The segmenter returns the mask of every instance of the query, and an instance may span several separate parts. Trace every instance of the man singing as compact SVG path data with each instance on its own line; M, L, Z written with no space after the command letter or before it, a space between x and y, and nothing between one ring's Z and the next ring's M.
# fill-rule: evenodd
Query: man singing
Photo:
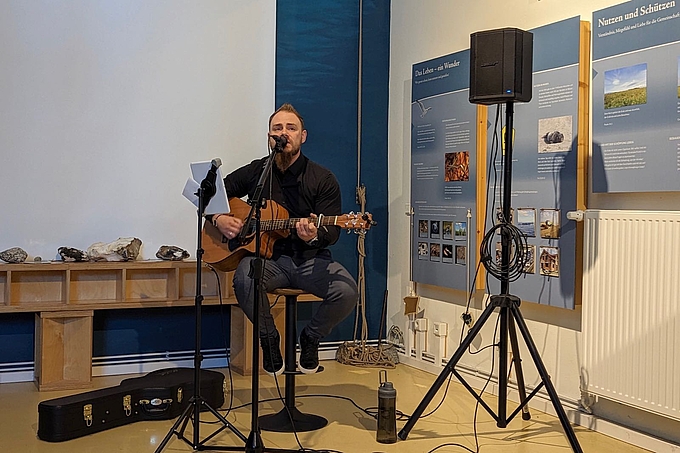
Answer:
M313 294L323 300L309 323L300 333L299 342L301 350L299 368L302 373L316 373L319 364L318 353L319 341L331 332L334 327L350 314L358 298L357 284L348 271L339 263L334 261L328 248L339 239L340 226L317 226L307 220L308 217L341 215L341 195L338 181L331 171L312 161L301 153L301 146L306 140L307 134L302 117L291 104L284 104L271 115L269 121L269 147L277 151L271 179L266 180L263 190L263 197L272 200L285 208L293 218L301 218L290 235L275 242L271 259L265 260L259 314L259 333L263 354L263 368L271 375L279 375L285 370L280 348L280 336L275 326L268 302L266 292L285 287L297 288ZM252 197L267 158L254 161L230 173L224 180L228 197ZM233 279L235 293L239 306L253 323L254 301L253 281L249 275L253 257L246 257L239 263ZM232 216L219 214L212 217L213 224L228 238L233 238L239 234L243 225L242 219Z

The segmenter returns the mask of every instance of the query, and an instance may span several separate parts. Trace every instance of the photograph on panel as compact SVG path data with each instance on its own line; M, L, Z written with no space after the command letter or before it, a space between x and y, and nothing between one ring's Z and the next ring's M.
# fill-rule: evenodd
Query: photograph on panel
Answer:
M538 128L539 135L538 140L538 153L562 152L569 151L572 145L572 116L565 116L539 119Z
M495 253L496 264L499 268L502 264L502 244L499 240L499 242L496 242ZM513 259L513 255L515 251L515 247L514 244L511 244L510 249L510 256L509 256L511 260Z
M559 252L558 247L544 246L540 246L540 251L539 264L540 274L546 276L559 277Z
M455 263L459 265L466 265L466 260L467 250L466 246L455 246L455 252L456 254L455 259Z
M453 245L451 244L443 244L442 247L442 262L445 263L453 263Z
M508 223L513 223L514 217L514 213L512 207L510 210L510 218L505 221L504 216L503 209L501 206L497 206L499 207L496 207L495 216L495 224Z
M429 234L429 224L428 220L419 220L419 232L418 237L425 238L427 238Z
M447 240L452 240L453 238L453 222L451 221L443 221L442 224L442 239Z
M535 268L536 264L535 257L535 249L536 251L535 245L528 244L526 248L523 249L524 255L524 265L523 272L529 274L535 274Z
M445 153L445 182L462 181L469 181L469 151L463 151L461 152Z
M517 208L517 222L516 227L528 237L535 237L536 235L535 229L536 221L536 212L535 208Z
M641 63L636 65L605 71L604 80L604 109L610 109L642 104L646 104L647 100L647 63Z
M441 244L437 243L430 243L430 261L440 261L441 259Z
M467 237L467 222L455 222L454 229L455 240L465 240Z
M430 222L430 238L436 239L440 238L440 221L437 221L433 220L431 221Z
M560 223L560 210L554 209L540 209L540 237L546 239L555 239L559 237Z
M418 245L418 259L421 260L428 260L429 258L429 244L426 242L419 242Z

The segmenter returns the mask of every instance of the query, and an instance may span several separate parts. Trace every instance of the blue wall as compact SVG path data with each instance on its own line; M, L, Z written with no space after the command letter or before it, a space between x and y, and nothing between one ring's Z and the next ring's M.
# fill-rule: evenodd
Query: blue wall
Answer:
M35 313L0 314L0 364L6 364L18 362L32 362L34 350L34 325Z
M308 137L302 151L312 159L329 168L335 173L341 185L344 212L360 210L356 198L358 163L357 154L359 63L359 1L309 0L277 0L276 91L276 106L291 102L305 119ZM362 112L361 183L366 186L367 198L366 208L379 223L366 234L366 253L367 311L370 338L377 338L384 292L387 284L387 130L388 110L390 1L363 1ZM358 264L357 239L355 235L343 236L332 249L334 258L344 264L356 277ZM353 338L354 316L350 316L326 340L345 340ZM300 308L300 328L311 315L312 308Z

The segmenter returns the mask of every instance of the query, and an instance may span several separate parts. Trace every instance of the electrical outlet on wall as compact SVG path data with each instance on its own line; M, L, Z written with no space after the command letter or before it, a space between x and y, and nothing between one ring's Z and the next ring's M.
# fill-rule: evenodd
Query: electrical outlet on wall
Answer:
M420 318L415 320L415 330L418 332L426 332L428 329L428 319L426 318Z
M435 336L440 337L446 337L448 333L448 326L446 322L434 322L433 325L433 332Z

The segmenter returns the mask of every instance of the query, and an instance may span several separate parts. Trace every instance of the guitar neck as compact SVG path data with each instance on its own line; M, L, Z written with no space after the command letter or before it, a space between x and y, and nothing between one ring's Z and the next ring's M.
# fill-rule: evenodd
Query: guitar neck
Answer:
M296 223L300 222L303 218L290 218L286 219L274 219L261 221L260 225L261 231L287 230L295 228ZM319 219L314 219L310 217L306 218L309 222L319 226L336 225L338 216L322 216L319 225Z

